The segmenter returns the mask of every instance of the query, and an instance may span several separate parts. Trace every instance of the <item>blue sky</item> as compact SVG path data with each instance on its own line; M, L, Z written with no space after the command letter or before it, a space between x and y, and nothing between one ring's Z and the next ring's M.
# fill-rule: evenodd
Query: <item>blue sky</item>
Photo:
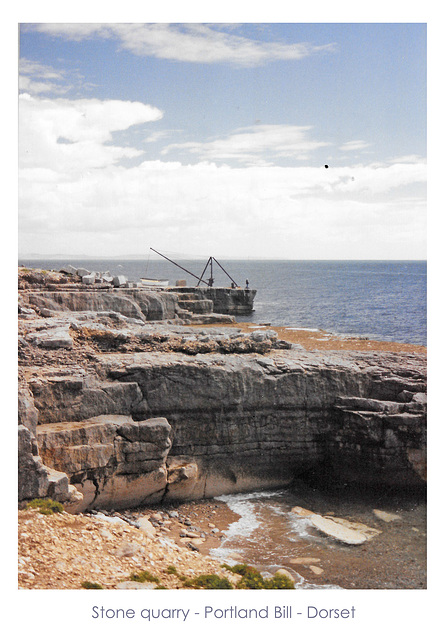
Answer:
M337 259L424 259L426 255L426 25L421 23L82 23L22 23L20 32L19 211L19 254L85 254L103 256L146 253L149 245L169 253L240 258Z

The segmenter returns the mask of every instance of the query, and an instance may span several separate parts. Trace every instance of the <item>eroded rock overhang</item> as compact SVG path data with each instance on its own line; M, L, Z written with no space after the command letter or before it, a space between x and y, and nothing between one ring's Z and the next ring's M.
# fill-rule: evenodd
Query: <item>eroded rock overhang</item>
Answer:
M407 487L423 486L426 476L426 357L412 354L340 352L308 352L297 348L286 351L273 350L265 355L208 353L191 356L183 353L97 353L94 374L76 369L60 374L27 371L28 385L40 420L36 430L39 452L45 464L67 474L71 483L85 495L82 509L93 505L128 506L170 499L193 499L226 493L283 486L308 470L328 467L334 476L365 484L382 484ZM166 432L156 457L147 458L149 448L135 434L148 433L160 418ZM122 421L132 427L131 445L122 440ZM74 440L68 445L69 437L83 433L89 431L88 442Z

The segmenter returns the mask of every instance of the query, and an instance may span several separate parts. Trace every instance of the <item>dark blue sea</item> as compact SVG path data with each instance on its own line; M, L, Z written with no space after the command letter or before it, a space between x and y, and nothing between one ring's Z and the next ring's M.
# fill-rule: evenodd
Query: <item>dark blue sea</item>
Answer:
M270 323L277 326L316 329L349 336L365 336L371 339L425 345L427 340L427 261L311 261L227 260L220 262L226 273L214 264L215 286L230 286L231 279L243 288L249 280L249 287L257 290L253 314L247 318L239 316L238 321L248 320L257 323ZM74 266L100 271L108 270L114 275L124 274L131 280L137 280L141 277L168 278L172 286L179 279L186 279L188 285L194 286L198 280L166 260L149 258L149 260L39 260L19 261L26 266L58 270L69 262ZM207 260L179 260L180 264L196 276L201 276Z

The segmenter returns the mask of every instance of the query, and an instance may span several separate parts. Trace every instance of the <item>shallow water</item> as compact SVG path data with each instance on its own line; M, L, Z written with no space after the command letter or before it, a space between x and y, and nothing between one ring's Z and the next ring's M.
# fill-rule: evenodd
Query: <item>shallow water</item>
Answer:
M262 571L272 574L280 567L290 571L296 580L296 588L391 589L426 589L426 511L423 496L399 496L382 493L367 496L355 491L325 492L301 484L291 490L271 491L222 496L216 499L225 503L240 518L229 526L222 544L211 552L212 556L232 565L241 562L254 565ZM296 515L291 510L296 505L323 515L334 515L378 529L381 533L361 545L347 545L326 536L313 527L309 518ZM399 516L397 520L388 523L377 518L372 509L380 509ZM299 565L292 561L302 558L313 559Z

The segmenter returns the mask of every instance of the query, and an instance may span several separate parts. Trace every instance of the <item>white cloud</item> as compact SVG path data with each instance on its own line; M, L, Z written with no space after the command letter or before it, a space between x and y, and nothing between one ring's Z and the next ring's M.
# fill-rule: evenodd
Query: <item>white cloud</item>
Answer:
M31 94L39 94L51 92L58 94L63 94L67 92L70 87L66 82L66 72L25 58L21 58L19 68L19 91Z
M379 200L378 196L405 181L392 167L362 171L369 189L363 198L359 188L354 192L343 191L341 177L328 178L324 169L267 167L233 168L206 163L191 165L153 161L131 168L112 166L87 171L75 181L65 180L54 174L24 172L21 182L21 227L20 234L22 251L61 252L68 245L71 252L99 254L144 253L148 246L168 247L171 251L187 253L244 256L269 256L293 258L354 257L376 257L382 246L389 247L385 257L416 257L412 252L413 246L418 253L424 249L425 234L424 203L421 198L408 199L393 195ZM354 168L344 169L343 176L354 173ZM408 167L408 181L416 169Z
M21 58L20 63L20 73L27 75L33 75L39 77L43 79L55 80L59 80L63 79L64 75L64 71L57 70L52 67L48 65L43 64L39 62L33 61L26 58Z
M415 154L411 154L411 155L402 156L391 159L391 163L426 163L426 159L425 159L420 156Z
M162 117L162 112L157 108L137 102L114 100L102 101L95 99L70 100L64 99L45 99L33 97L28 94L22 94L19 98L19 145L20 163L22 168L39 168L51 169L60 173L82 172L92 167L105 167L122 159L139 155L142 151L129 147L122 147L111 144L113 132L123 130L133 125L157 120Z
M193 142L169 145L161 153L166 154L172 151L183 150L196 155L201 159L215 161L221 160L225 161L234 160L251 163L264 162L271 158L291 158L300 160L307 159L310 153L329 144L313 140L308 135L312 127L308 126L278 125L259 125L237 130L232 134L222 138L207 142Z
M255 66L278 60L297 60L325 51L334 51L335 45L331 43L317 46L307 43L285 44L279 42L264 42L250 39L225 32L206 24L112 24L72 24L42 24L25 26L48 34L78 40L90 37L117 38L123 48L139 56L153 56L165 59L196 63L227 63L243 67Z
M131 167L120 166L119 159L138 156L139 149L112 145L112 133L140 123L158 120L163 114L157 109L145 104L120 101L45 99L23 95L20 99L20 151L19 200L20 252L114 254L146 252L149 246L167 247L173 252L241 256L265 256L289 258L355 257L380 257L395 258L424 257L425 239L425 202L421 192L414 198L412 191L426 182L426 166L423 160L325 169L307 166L289 167L252 165L236 168L205 161L184 165L179 162L145 161ZM212 153L234 153L254 157L273 146L278 154L303 153L314 144L306 127L287 128L265 126L236 132L225 140L213 141ZM199 150L203 155L211 149L201 145ZM410 199L403 190L407 185L411 188ZM387 255L375 255L384 249Z
M354 151L361 150L370 146L370 144L362 140L354 140L347 142L340 146L339 149L343 151Z

